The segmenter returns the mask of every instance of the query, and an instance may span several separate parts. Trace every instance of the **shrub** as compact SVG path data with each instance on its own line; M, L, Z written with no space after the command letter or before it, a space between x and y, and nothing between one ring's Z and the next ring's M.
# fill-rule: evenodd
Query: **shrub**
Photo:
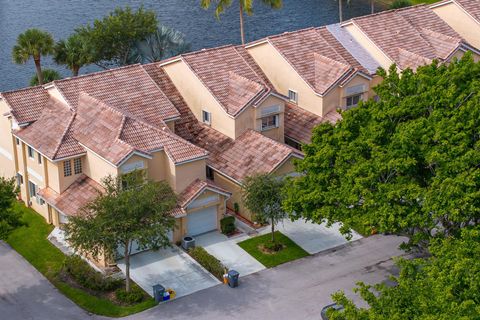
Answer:
M412 4L411 0L396 0L392 2L392 3L389 7L389 9L397 9L407 7L412 5Z
M202 266L216 277L221 280L223 279L223 275L226 268L218 259L208 253L204 248L200 247L194 247L187 252Z
M135 286L131 288L130 292L125 292L127 291L123 288L116 290L115 293L116 298L121 302L128 304L133 304L141 302L143 300L144 294L142 290L138 287Z
M86 288L97 291L110 291L120 286L123 281L119 279L114 279L106 277L92 268L87 262L77 255L67 256L64 263L63 270L67 272L78 284Z
M226 216L220 220L222 234L228 235L232 234L235 230L235 218L232 216Z

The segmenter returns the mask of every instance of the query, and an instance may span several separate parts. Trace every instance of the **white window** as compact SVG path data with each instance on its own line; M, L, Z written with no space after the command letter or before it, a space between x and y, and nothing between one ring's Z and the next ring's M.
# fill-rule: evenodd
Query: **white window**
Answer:
M349 109L356 106L361 101L362 95L360 94L356 95L354 95L346 98L346 108Z
M271 116L264 117L260 120L262 120L262 131L268 130L273 128L277 128L279 125L279 116L277 115L273 115Z
M28 154L29 158L34 159L35 152L32 147L28 146Z
M288 93L289 100L292 102L298 103L298 94L297 92L293 90L289 90Z
M72 175L71 164L71 160L67 160L63 162L64 172L64 177L70 176Z
M78 158L74 159L74 173L77 174L83 173L82 172L82 162L81 158Z
M202 113L202 121L207 124L211 124L211 113L203 110Z
M29 181L28 184L29 189L30 197L36 197L37 193L37 188L36 184L32 183L34 182Z

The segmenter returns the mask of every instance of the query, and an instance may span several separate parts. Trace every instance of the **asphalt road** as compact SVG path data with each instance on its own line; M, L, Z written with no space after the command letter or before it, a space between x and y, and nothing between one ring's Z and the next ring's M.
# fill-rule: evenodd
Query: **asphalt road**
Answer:
M343 290L361 306L362 301L350 291L358 280L368 283L377 283L386 280L388 275L396 271L391 257L404 254L397 247L407 239L394 236L372 236L343 246L338 248L250 275L240 278L240 286L234 289L220 285L169 302L127 318L136 320L159 319L190 320L215 319L319 319L320 309L331 302L330 295L339 290ZM0 242L0 318L11 319L83 319L89 317L86 313L62 295L39 273L6 245Z

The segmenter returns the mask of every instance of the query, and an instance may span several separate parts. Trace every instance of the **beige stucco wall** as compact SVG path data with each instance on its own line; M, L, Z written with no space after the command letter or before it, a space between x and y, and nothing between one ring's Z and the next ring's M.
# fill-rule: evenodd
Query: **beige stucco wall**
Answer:
M272 139L282 143L284 142L284 125L285 117L284 113L285 107L285 102L284 100L274 96L270 96L263 101L260 105L255 108L255 122L254 129L260 132L264 135ZM279 118L279 127L270 129L263 131L261 130L262 116L262 110L273 106L279 106L279 110L278 113L273 113L270 115L278 114Z
M85 157L83 172L89 177L97 182L101 182L104 177L108 175L117 176L118 172L117 168L91 151L87 149L87 153Z
M152 158L152 159L147 160L148 170L148 171L147 175L149 179L156 181L166 180L166 170L165 170L168 165L168 160L166 155L164 151L162 151L164 150L153 153Z
M393 63L393 62L379 47L375 45L373 41L366 36L357 26L352 23L343 26L350 34L363 48L369 52L372 57L377 60L384 69L388 69Z
M62 193L85 172L86 161L86 157L84 155L82 158L81 156L82 162L82 173L76 174L75 175L74 166L74 159L69 159L71 167L71 175L66 177L64 175L64 161L60 161L55 163L55 165L57 172L58 177L59 193ZM56 183L52 181L52 186ZM52 173L53 176L56 173ZM55 168L51 169L55 170Z
M14 146L11 133L11 123L10 119L2 115L10 111L7 105L3 100L0 100L0 165L0 176L8 178L12 177L16 175L15 163Z
M432 9L436 14L465 39L473 46L480 49L480 23L474 19L455 3L449 3L439 6L433 6Z
M206 180L206 159L201 159L203 160L198 160L178 165L175 166L175 186L174 190L179 193L181 192L196 179Z
M303 108L322 117L325 114L322 108L322 97L316 94L313 90L298 74L295 70L271 44L266 42L246 48L247 50L261 68L275 88L280 93L288 97L288 90L295 90L298 94L298 105Z
M347 89L358 85L364 85L365 90L362 94L362 99L363 101L367 101L371 96L370 95L370 80L364 77L357 74L357 75L352 78L349 82L342 87L340 89L340 96L339 94L340 100L339 104L341 108L347 107L346 106L346 99L348 96L346 93Z
M210 92L203 84L183 61L178 61L162 66L168 75L197 119L202 123L202 110L204 110L211 113L211 126L218 131L232 138L235 138L235 122L233 118L228 116L219 103Z

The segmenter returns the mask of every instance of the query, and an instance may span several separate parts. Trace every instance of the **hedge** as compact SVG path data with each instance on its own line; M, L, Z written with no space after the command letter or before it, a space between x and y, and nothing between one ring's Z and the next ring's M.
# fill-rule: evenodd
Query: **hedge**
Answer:
M208 271L211 273L221 281L223 281L223 275L226 269L224 265L216 258L207 252L204 248L200 247L194 247L187 252L201 265Z
M231 216L226 216L220 220L222 234L228 235L232 234L235 230L235 217Z

